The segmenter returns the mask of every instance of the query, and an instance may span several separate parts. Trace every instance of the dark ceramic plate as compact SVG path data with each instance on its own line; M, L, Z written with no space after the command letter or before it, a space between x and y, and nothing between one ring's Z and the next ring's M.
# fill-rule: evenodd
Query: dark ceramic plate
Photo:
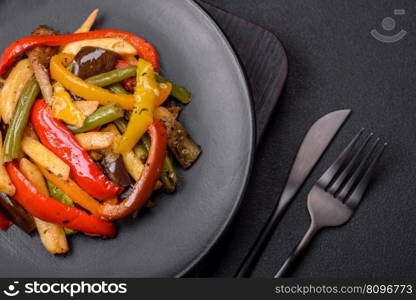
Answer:
M136 220L125 220L120 223L118 237L112 240L100 240L79 234L70 238L71 250L69 255L53 257L44 250L37 235L30 237L14 227L6 232L0 232L0 277L34 276L45 277L166 277L183 275L207 253L228 225L237 209L246 185L253 157L254 127L254 118L248 88L240 65L227 40L213 21L191 0L36 0L0 0L0 50L15 40L28 34L39 24L47 24L62 32L70 32L77 28L90 11L97 7L101 9L101 16L96 27L120 29L139 34L154 44L160 53L162 71L166 76L191 89L193 93L193 102L184 110L181 119L197 142L202 146L203 154L195 166L186 171L179 171L180 184L176 193L172 195L161 195L156 197L157 207L144 213Z

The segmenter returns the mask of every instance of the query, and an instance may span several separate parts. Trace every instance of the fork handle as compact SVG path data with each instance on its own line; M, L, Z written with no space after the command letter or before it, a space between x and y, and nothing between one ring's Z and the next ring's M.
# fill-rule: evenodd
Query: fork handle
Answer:
M299 258L303 253L310 243L312 239L319 230L319 228L313 224L312 223L302 239L292 251L291 253L274 277L275 278L280 278L284 277L287 273L288 271Z

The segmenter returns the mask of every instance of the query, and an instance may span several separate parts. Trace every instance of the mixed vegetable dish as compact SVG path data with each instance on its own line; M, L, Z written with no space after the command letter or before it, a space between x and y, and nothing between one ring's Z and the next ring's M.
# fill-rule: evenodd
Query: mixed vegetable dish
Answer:
M63 254L69 251L67 236L79 232L95 237L115 238L117 232L114 221L128 217L136 217L142 208L156 206L150 198L157 191L173 193L178 180L175 169L176 164L185 169L191 167L201 154L201 150L178 119L182 108L192 100L189 91L161 76L156 49L151 44L133 33L113 29L91 30L99 12L97 8L73 34L59 34L47 26L43 25L34 30L31 36L19 39L6 48L0 59L0 229L7 230L13 223L28 234L36 229L44 246L50 254Z

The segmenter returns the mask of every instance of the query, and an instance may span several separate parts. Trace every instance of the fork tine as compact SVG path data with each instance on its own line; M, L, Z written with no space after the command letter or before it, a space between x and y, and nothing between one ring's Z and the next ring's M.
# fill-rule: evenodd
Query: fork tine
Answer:
M361 179L358 183L354 190L347 200L346 199L345 204L349 207L354 210L358 205L362 199L371 179L375 170L375 167L377 163L381 157L387 145L387 143L385 143L372 160L369 165L367 169Z
M360 163L356 168L354 172L348 180L347 182L342 189L336 196L339 200L344 201L347 196L352 190L353 186L357 185L358 182L360 177L363 173L365 171L365 167L366 167L371 158L371 156L374 152L381 138L377 138L366 155L362 158Z
M360 147L355 153L352 158L348 163L343 169L341 173L341 174L338 175L336 181L331 184L330 185L328 190L331 194L335 194L337 192L350 174L356 164L357 164L358 160L366 147L368 143L374 134L370 133L364 142Z
M341 167L344 163L345 162L349 160L353 153L353 149L359 138L365 129L363 127L358 133L351 141L348 145L338 157L334 163L330 166L320 178L317 183L322 188L326 190L327 187L334 178L334 177L338 172Z

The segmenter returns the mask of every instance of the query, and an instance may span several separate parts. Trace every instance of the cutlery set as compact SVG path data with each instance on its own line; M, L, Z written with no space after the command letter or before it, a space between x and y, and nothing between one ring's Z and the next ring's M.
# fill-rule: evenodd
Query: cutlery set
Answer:
M306 249L315 235L323 228L339 226L347 223L357 209L374 174L376 165L383 153L387 143L381 143L379 137L375 138L373 133L368 134L363 140L364 129L361 129L342 152L335 161L324 173L313 186L307 198L307 205L311 220L310 226L302 239L294 249L275 275L276 279L287 275L294 263ZM321 118L310 128L301 145L290 173L285 187L273 211L235 275L236 278L248 277L253 269L276 226L282 218L287 208L335 136L350 114L352 110L340 110L328 114Z

